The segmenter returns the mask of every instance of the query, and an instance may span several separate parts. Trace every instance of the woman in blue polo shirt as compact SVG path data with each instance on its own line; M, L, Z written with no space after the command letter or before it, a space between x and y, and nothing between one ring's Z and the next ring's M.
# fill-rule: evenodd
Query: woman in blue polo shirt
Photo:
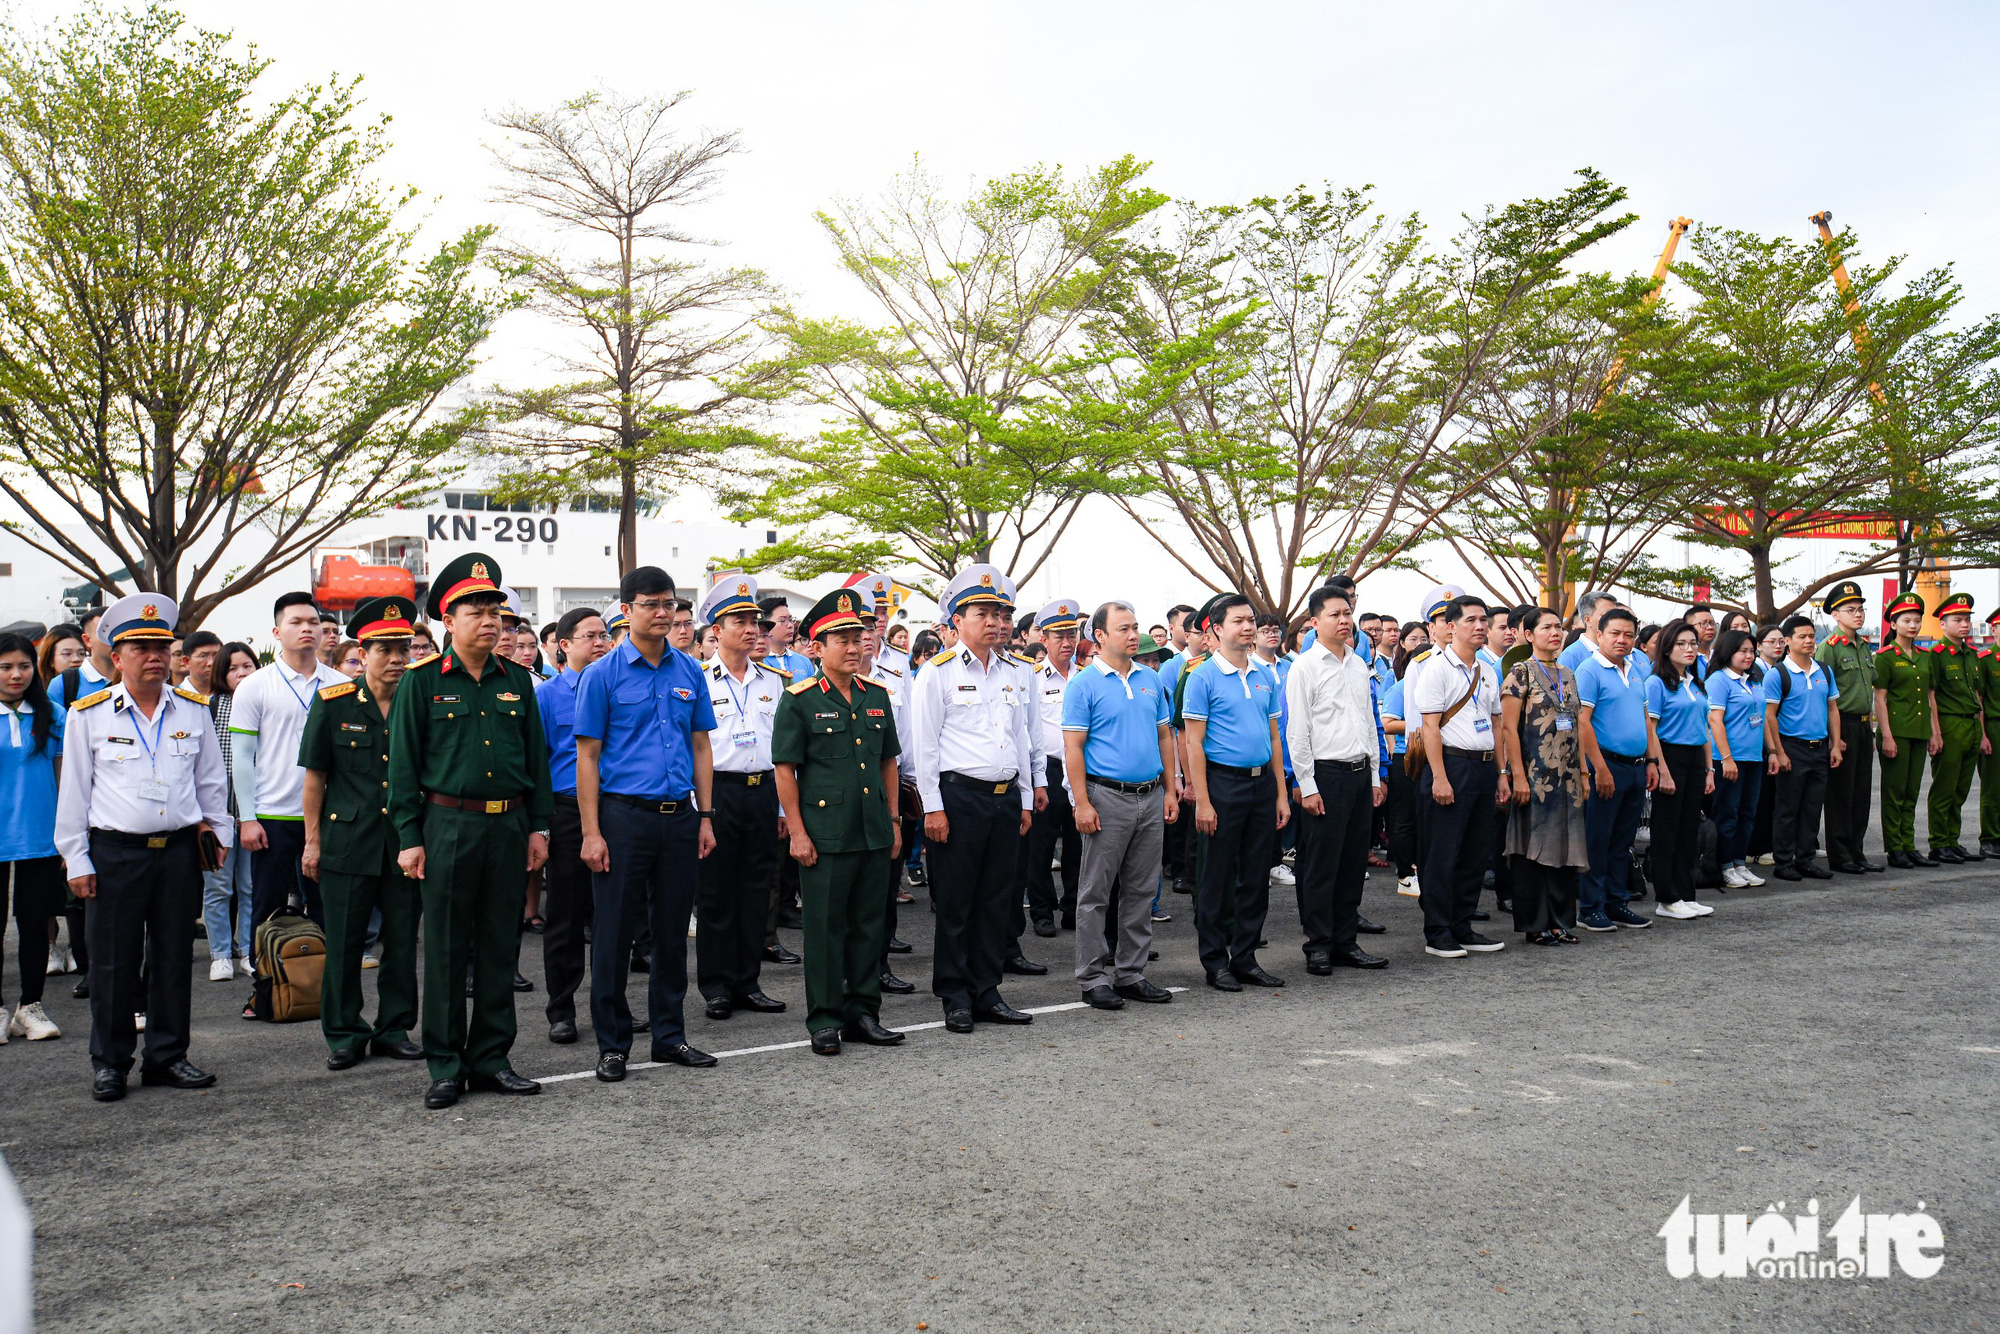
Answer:
M1696 902L1694 881L1703 798L1714 786L1708 751L1708 698L1695 678L1695 663L1699 650L1699 633L1685 621L1676 619L1663 628L1655 641L1655 670L1646 682L1649 757L1658 764L1658 782L1653 794L1649 867L1657 901L1655 916L1681 921L1713 913L1713 908Z
M1387 845L1398 879L1397 894L1409 897L1420 897L1420 889L1415 866L1416 849L1417 781L1406 772L1404 756L1407 748L1407 725L1405 719L1405 685L1401 672L1408 664L1408 655L1399 652L1398 675L1383 696L1380 709L1382 727L1392 752L1386 776Z
M38 674L35 645L23 635L0 634L0 750L0 917L4 915L10 892L18 933L18 959L21 975L20 1003L10 1017L0 1005L0 1043L12 1036L38 1040L60 1037L60 1030L45 1015L41 1006L49 957L49 921L63 911L67 880L54 843L56 803L56 762L61 750L62 714L50 701Z
M1712 668L1706 683L1716 775L1712 808L1718 831L1718 852L1724 889L1752 887L1766 883L1747 866L1750 836L1764 783L1764 694L1756 663L1756 644L1750 633L1736 628L1719 634L1711 655Z

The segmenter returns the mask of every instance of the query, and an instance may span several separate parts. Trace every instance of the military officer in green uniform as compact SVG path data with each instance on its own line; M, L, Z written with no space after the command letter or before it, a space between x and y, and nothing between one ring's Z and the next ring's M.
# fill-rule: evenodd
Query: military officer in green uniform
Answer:
M513 981L517 960L522 875L545 862L553 802L547 745L541 728L531 672L494 654L504 603L497 560L470 552L450 562L429 587L428 614L447 626L442 654L411 664L395 696L389 718L389 813L401 847L397 861L406 875L421 882L425 929L421 1038L433 1081L424 1100L433 1110L452 1106L467 1087L511 1094L538 1094L540 1085L513 1072L508 1057L516 1032ZM463 1001L468 958L474 959L471 1022Z
M1915 815L1923 777L1925 756L1940 749L1931 710L1929 683L1930 660L1915 646L1926 610L1920 594L1904 591L1890 602L1884 612L1891 636L1874 658L1875 708L1882 765L1881 785L1883 838L1889 868L1904 869L1938 864L1916 848Z
M418 1022L416 951L422 891L398 866L399 843L389 819L388 715L409 661L414 604L393 596L363 600L355 608L347 630L365 649L363 677L319 690L305 720L298 756L304 775L304 873L320 884L325 905L327 950L321 990L320 1018L332 1070L350 1069L370 1054L415 1061L425 1053L408 1035ZM377 1013L373 1026L363 1020L360 981L370 916L379 908L382 921Z
M1814 656L1831 675L1839 717L1843 763L1829 773L1825 805L1825 822L1829 865L1835 871L1854 874L1887 870L1883 864L1870 862L1862 851L1870 817L1872 774L1871 722L1875 709L1874 651L1859 634L1865 618L1865 599L1859 583L1849 580L1835 584L1822 603L1839 628L1820 643Z
M1967 593L1948 593L1935 611L1944 635L1929 651L1931 703L1941 747L1933 755L1927 826L1931 856L1946 864L1983 860L1983 853L1969 852L1960 845L1961 815L1981 752L1989 745L1983 729L1979 662L1970 642L1972 599Z
M818 676L791 685L779 702L771 750L781 805L789 815L789 851L800 867L808 1031L815 1054L838 1055L843 1037L872 1045L894 1045L905 1037L880 1025L880 977L886 930L883 883L900 847L898 756L901 752L890 695L881 684L859 675L863 630L858 592L845 587L819 600L805 619L806 636L821 646Z
M1977 651L1985 734L1978 766L1980 782L1980 853L1986 857L2000 857L2000 648L1990 647ZM1989 627L2000 632L2000 608L1985 618Z

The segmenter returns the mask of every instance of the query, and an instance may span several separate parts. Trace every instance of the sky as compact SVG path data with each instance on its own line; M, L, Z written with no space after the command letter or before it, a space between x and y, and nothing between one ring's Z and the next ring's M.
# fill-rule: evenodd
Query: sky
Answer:
M1597 268L1649 271L1671 218L1810 239L1809 215L1823 209L1860 235L1864 259L1906 253L1915 268L1954 263L1974 313L2000 309L2000 101L1990 96L2000 6L1967 4L1596 3L1100 3L672 2L609 6L356 0L337 6L186 0L181 9L195 24L232 31L276 61L269 79L288 84L358 73L370 108L393 117L388 175L421 188L429 227L440 236L506 214L493 204L490 114L508 106L543 107L598 86L632 94L690 89L689 124L740 130L746 148L696 222L731 262L762 267L806 309L858 313L849 279L836 268L812 215L838 197L875 195L917 155L948 185L1044 163L1082 169L1128 153L1153 163L1149 183L1175 197L1220 203L1308 184L1371 185L1390 212L1416 211L1442 233L1464 212L1565 188L1574 169L1591 165L1629 190L1639 222L1592 254ZM1193 583L1109 507L1091 511L1023 598L1125 596L1145 607L1196 599ZM550 333L521 315L499 330L484 375L534 377ZM1126 589L1068 587L1117 557ZM1384 575L1382 596L1414 604L1426 580ZM71 6L32 0L14 5L17 21L60 18Z

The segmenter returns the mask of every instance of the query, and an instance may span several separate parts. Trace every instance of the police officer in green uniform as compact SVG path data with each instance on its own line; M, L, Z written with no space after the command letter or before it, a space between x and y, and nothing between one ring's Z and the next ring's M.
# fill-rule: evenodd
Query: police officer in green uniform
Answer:
M1959 843L1962 810L1969 793L1978 758L1987 740L1983 734L1979 660L1969 643L1972 605L1970 594L1947 593L1936 612L1944 636L1929 652L1931 703L1941 747L1933 755L1927 826L1931 855L1942 863L1956 863L1984 860L1983 853L1966 851Z
M1883 838L1889 868L1904 869L1938 864L1916 848L1915 815L1922 783L1925 757L1938 749L1931 709L1929 683L1930 661L1915 645L1926 610L1920 594L1903 591L1888 604L1884 614L1892 633L1874 658L1875 708L1882 763L1881 785Z
M890 695L881 684L859 675L863 631L857 590L843 587L818 601L804 621L807 637L821 645L819 675L791 685L779 702L771 746L780 800L789 820L789 852L800 866L808 1029L815 1054L838 1055L843 1037L872 1045L894 1045L905 1037L880 1025L880 976L886 929L883 883L900 847L898 756L901 752Z
M1874 652L1859 633L1865 618L1865 599L1859 583L1851 580L1836 583L1823 600L1823 607L1840 627L1819 644L1814 656L1832 677L1839 716L1843 763L1829 773L1825 807L1825 824L1829 865L1834 871L1855 874L1888 869L1882 864L1870 862L1862 851L1870 817L1872 774L1871 720L1875 709Z
M1980 853L1986 857L2000 857L2000 649L1990 647L1977 651L1985 736L1979 761L1980 796ZM2000 632L2000 608L1986 618L1987 625Z
M321 688L305 720L298 761L305 770L303 871L320 885L325 906L327 950L321 990L320 1019L332 1070L349 1069L371 1054L406 1060L421 1059L424 1049L408 1037L418 1021L416 952L422 890L398 866L399 842L389 820L388 715L408 665L414 606L409 600L393 597L367 599L356 605L347 629L364 648L364 674L360 679ZM370 916L379 908L382 920L377 1015L373 1026L363 1020L360 982Z
M504 605L497 560L470 552L449 563L430 586L428 612L448 627L443 652L411 665L396 693L389 718L389 813L401 847L397 861L406 875L421 882L425 930L421 1038L433 1080L424 1101L433 1110L452 1106L467 1087L511 1094L538 1094L540 1085L513 1072L507 1060L516 1031L512 978L517 964L522 875L545 862L553 802L547 749L529 671L494 654ZM467 958L475 958L470 1023L464 1005Z

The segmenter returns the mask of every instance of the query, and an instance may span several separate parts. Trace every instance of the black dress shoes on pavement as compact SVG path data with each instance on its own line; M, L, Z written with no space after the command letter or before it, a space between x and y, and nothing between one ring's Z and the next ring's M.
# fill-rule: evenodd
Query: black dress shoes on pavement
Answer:
M898 977L892 972L885 970L880 974L879 982L882 992L886 994L906 995L913 994L916 989L915 984Z
M1173 993L1154 984L1148 980L1143 978L1135 983L1114 985L1113 989L1116 994L1128 1000L1146 1003L1170 1003L1173 998Z
M522 1096L539 1094L542 1090L541 1084L518 1074L510 1068L503 1068L490 1074L475 1074L470 1078L469 1087L476 1091Z
M1912 867L1933 867L1941 864L1934 856L1913 850L1908 855Z
M461 1094L461 1084L456 1080L447 1078L435 1081L429 1087L424 1098L425 1107L432 1110L442 1110L455 1105Z
M1954 844L1940 847L1934 847L1930 849L1930 856L1936 864L1960 864L1966 860L1963 854Z
M1797 869L1800 875L1806 879L1825 880L1830 880L1834 878L1832 872L1820 866L1815 862L1810 861L1797 864Z
M72 991L73 999L89 999L90 991L89 980L87 974L75 985Z
M913 952L913 945L892 936L887 945L887 952L891 954L907 954Z
M905 1042L906 1034L888 1029L874 1016L864 1014L847 1023L839 1032L840 1037L868 1045L881 1046L892 1046Z
M200 1070L184 1060L179 1060L163 1067L141 1068L141 1085L168 1087L180 1089L201 1089L213 1086L217 1082L214 1075Z
M1989 858L2000 858L2000 840L1981 840L1980 849L1983 855Z
M91 1096L95 1101L105 1102L121 1100L127 1095L127 1076L125 1072L112 1069L98 1069L93 1074L91 1088Z
M1954 844L1953 847L1963 859L1969 862L1985 861L1987 854L1982 850L1967 849L1962 845Z
M1234 976L1241 982L1247 985L1264 988L1282 988L1285 984L1283 980L1269 973L1257 965L1253 964L1247 968L1232 969Z
M627 1058L624 1054L613 1051L601 1052L595 1068L595 1076L599 1081L610 1083L621 1082L627 1077Z
M734 998L733 1005L738 1008L758 1013L781 1013L787 1010L787 1003L774 999L758 990Z
M535 988L533 983L528 979L517 969L514 973L512 984L513 990L518 993L532 992Z
M1317 952L1306 954L1306 966L1309 974L1315 976L1329 976L1332 972L1331 958L1328 954Z
M360 1064L366 1055L365 1048L358 1047L345 1047L333 1050L329 1054L326 1061L327 1068L331 1071L340 1071L352 1068Z
M405 1061L424 1059L424 1051L421 1045L408 1037L394 1042L387 1042L379 1039L371 1041L368 1048L370 1055Z
M1773 871L1773 877L1780 880L1795 882L1802 880L1803 876L1797 867L1790 864L1776 866Z
M1003 971L1012 974L1035 976L1048 974L1049 970L1047 966L1029 960L1023 955L1017 953L1004 961Z
M1124 1008L1125 1002L1109 985L1100 984L1082 992L1082 999L1092 1007L1104 1010L1116 1010Z
M1013 1025L1024 1025L1033 1023L1033 1016L1013 1008L1002 1000L989 1006L977 1008L973 1013L974 1019L979 1022Z
M579 1032L575 1022L567 1020L560 1020L550 1025L549 1042L563 1046L578 1042Z
M1470 919L1474 921L1486 921L1490 920L1490 914L1482 910L1475 910L1470 914Z
M1833 864L1831 870L1842 873L1857 875L1866 874L1868 867L1858 862L1847 861Z
M716 1056L697 1050L684 1042L670 1047L653 1047L650 1058L653 1062L663 1064L676 1064L690 1068L704 1068L716 1066L717 1060Z
M972 1013L969 1009L952 1009L945 1012L945 1028L952 1033L967 1034L974 1032L974 1021Z
M1908 854L1896 850L1887 854L1887 867L1893 869L1911 869L1914 865Z
M1053 937L1058 934L1054 921L1050 919L1039 919L1032 924L1035 935L1046 938Z
M649 974L651 970L651 964L650 957L646 954L636 952L631 956L629 971L633 973Z
M841 1049L841 1031L837 1028L830 1027L810 1033L810 1049L814 1054L828 1056L840 1055Z
M1385 926L1373 922L1367 918L1357 916L1357 932L1364 934L1383 934L1387 931Z
M795 964L801 962L801 956L791 951L781 944L768 945L763 948L761 958L766 962L782 964Z
M1242 984L1235 976L1226 971L1207 972L1205 979L1208 985L1218 990L1229 992L1239 992L1243 989Z
M1334 950L1330 962L1336 966L1363 969L1379 969L1387 966L1387 959L1373 955L1356 947L1343 950Z
M734 1010L732 1002L726 998L709 999L705 1005L705 1011L706 1017L712 1020L726 1020L732 1017Z

